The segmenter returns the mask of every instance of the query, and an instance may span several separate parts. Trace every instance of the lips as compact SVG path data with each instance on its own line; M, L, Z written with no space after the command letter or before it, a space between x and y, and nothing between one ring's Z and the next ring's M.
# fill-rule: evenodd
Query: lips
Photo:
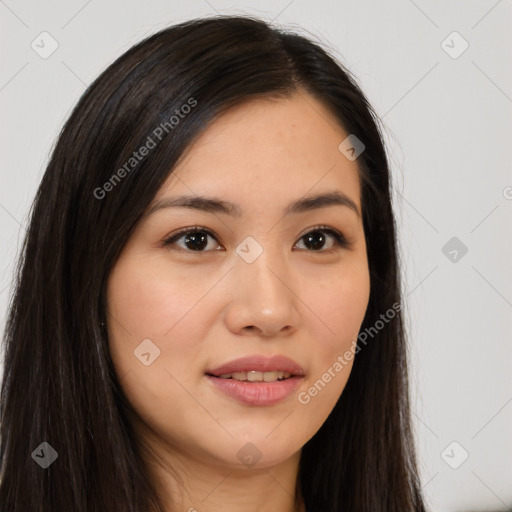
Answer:
M289 398L297 389L301 384L304 377L296 376L280 381L268 382L243 382L231 379L225 379L208 375L206 375L207 380L217 392L246 406L258 407L265 406L273 406Z
M304 369L297 363L291 359L281 355L277 355L270 358L258 355L254 355L241 358L228 362L218 367L206 371L205 373L210 376L219 377L223 375L234 373L255 371L258 372L280 372L289 373L293 376L304 376Z
M288 357L277 355L270 358L258 355L239 358L205 372L207 379L213 387L224 395L245 405L254 406L271 406L285 400L294 392L304 379L304 369L297 363ZM275 380L276 375L284 378L280 380Z

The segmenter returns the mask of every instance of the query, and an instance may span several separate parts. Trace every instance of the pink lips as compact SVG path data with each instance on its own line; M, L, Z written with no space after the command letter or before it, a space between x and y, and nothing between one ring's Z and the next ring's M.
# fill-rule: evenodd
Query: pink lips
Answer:
M207 370L207 374L215 376L236 372L249 371L253 370L262 372L281 371L290 373L295 376L304 376L304 369L294 361L284 356L279 355L269 358L258 355L254 355L241 358L228 362L212 370Z
M207 377L215 387L226 395L248 405L261 406L267 406L275 404L289 396L297 388L304 376L304 370L298 363L284 356L276 356L269 358L257 355L237 359L206 372ZM264 372L279 371L291 373L291 377L282 381L270 382L257 382L239 381L232 379L221 379L220 375L251 370Z

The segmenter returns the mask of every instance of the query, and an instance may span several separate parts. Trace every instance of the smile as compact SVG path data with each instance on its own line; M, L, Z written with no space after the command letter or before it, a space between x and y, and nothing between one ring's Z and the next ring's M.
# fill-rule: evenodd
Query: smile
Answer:
M279 381L290 378L292 374L288 372L278 371L264 372L252 370L250 371L246 371L229 373L221 375L220 374L220 378L225 379L233 379L238 381L261 382L272 382Z

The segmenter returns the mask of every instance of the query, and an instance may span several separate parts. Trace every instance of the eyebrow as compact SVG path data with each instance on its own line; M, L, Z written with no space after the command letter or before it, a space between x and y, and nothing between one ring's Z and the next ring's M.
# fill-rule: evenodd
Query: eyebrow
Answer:
M151 204L145 216L148 216L159 210L166 208L174 208L181 207L194 209L209 213L219 213L235 217L242 217L242 211L240 206L231 202L218 199L214 197L208 197L193 195L183 195L175 197L165 198ZM291 213L299 213L332 206L343 206L347 207L353 211L360 217L360 212L355 202L346 195L338 191L333 191L302 198L288 205L284 210L284 214Z

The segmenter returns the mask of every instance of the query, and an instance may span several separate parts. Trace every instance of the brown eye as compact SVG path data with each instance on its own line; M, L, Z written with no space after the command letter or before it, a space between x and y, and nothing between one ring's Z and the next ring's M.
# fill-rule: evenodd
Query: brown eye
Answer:
M208 248L209 238L216 240L212 232L208 229L197 226L196 227L183 229L164 241L164 246L175 246L180 250L193 253L208 252L212 250L216 250L215 246ZM337 248L349 247L350 243L346 239L343 234L333 229L326 226L319 226L311 230L300 238L308 252L331 252ZM325 244L328 243L329 238L333 241L330 247L325 248ZM221 246L217 245L217 250Z
M347 247L350 245L343 234L331 228L324 226L319 226L302 236L300 240L304 240L304 245L312 252L329 252L337 247ZM335 241L332 246L323 251L324 246L329 237Z
M208 237L215 239L214 235L208 230L204 228L196 227L194 228L188 228L183 230L169 238L164 242L164 246L175 245L179 240L183 239L183 245L178 245L179 248L189 252L206 252L205 250L208 245Z

